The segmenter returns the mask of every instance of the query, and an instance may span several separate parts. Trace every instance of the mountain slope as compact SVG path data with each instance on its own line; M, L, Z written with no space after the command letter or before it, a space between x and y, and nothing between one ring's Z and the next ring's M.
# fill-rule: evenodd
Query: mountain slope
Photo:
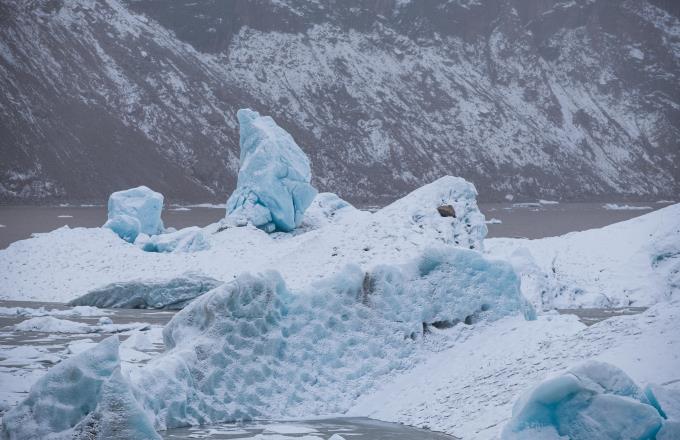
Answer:
M354 200L381 202L445 174L460 175L475 182L483 200L497 200L509 193L522 198L544 197L570 199L671 197L680 191L680 22L677 9L671 2L543 1L530 0L422 2L396 2L248 0L232 2L77 0L67 2L48 0L31 2L9 1L0 6L1 139L0 201L43 198L96 199L122 187L145 183L176 200L224 199L233 188L238 167L238 130L234 111L247 106L276 118L310 156L317 186Z

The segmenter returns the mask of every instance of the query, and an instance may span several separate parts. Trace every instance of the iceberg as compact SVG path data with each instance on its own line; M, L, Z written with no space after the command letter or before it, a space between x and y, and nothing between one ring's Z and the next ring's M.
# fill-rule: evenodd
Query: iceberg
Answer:
M150 236L163 232L163 224L161 220L161 214L163 206L163 195L153 191L144 185L131 189L115 192L110 195L108 203L108 219L104 227L109 228L125 240L132 243L141 232Z
M116 282L91 291L80 297L68 303L72 306L93 306L103 308L130 308L153 309L166 309L177 310L182 308L190 301L222 284L219 280L199 274L190 272L168 280L137 280L125 282Z
M473 184L460 177L444 176L429 184L417 189L400 199L376 212L374 220L382 224L391 225L395 235L404 237L410 240L417 239L420 235L424 240L433 237L442 243L467 249L483 251L483 241L488 231L483 214L479 211L476 200L477 192Z
M161 253L176 252L193 252L206 250L210 247L208 239L202 229L196 226L192 226L173 232L152 236L139 243L143 250L149 252L157 252Z
M227 218L238 225L244 225L249 222L257 227L269 232L277 231L290 232L300 225L305 211L314 198L317 192L311 185L311 170L308 158L287 132L277 125L271 117L262 115L250 109L242 109L237 112L240 128L240 168L237 181L237 188L227 201Z
M119 340L113 335L91 348L63 361L51 369L31 387L28 397L2 416L2 438L27 440L60 439L100 439L115 438L160 439L147 416L137 405L128 383L120 374Z
M512 418L504 428L501 439L508 440L530 438L553 439L569 438L573 440L586 439L621 439L642 440L653 439L662 428L663 420L658 410L651 404L645 393L624 372L613 365L597 361L588 361L564 374L544 381L518 399L513 409Z
M270 418L296 417L343 412L349 408L356 397L372 388L387 374L409 368L430 346L425 341L445 327L523 313L531 319L533 313L520 296L518 279L509 264L485 259L479 252L449 247L429 250L420 258L404 266L381 266L368 273L351 264L338 274L316 282L303 292L291 292L277 271L255 275L244 274L192 301L167 324L163 332L166 352L141 369L131 372L136 395L147 412L155 414L157 429L263 417Z

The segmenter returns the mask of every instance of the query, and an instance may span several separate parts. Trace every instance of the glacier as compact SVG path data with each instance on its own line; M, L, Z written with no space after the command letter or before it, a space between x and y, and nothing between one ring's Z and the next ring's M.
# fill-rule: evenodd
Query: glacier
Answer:
M485 259L479 252L448 247L428 250L418 259L402 266L381 266L368 273L351 264L338 274L315 282L302 292L292 292L277 272L271 271L256 275L244 274L194 300L175 316L164 328L163 336L167 351L144 367L131 373L136 396L146 411L154 416L157 429L261 417L276 418L338 413L348 409L356 397L375 386L380 377L409 368L425 353L429 334L440 328L483 320L492 320L510 314L522 314L533 319L533 312L520 295L518 278L507 263Z
M277 125L270 116L261 116L258 112L248 109L242 109L237 112L240 129L240 167L237 180L237 187L227 201L227 218L239 225L250 223L268 232L278 231L290 232L300 225L305 211L318 192L311 185L311 172L309 159L286 131Z
M108 201L108 219L103 227L111 229L123 239L131 243L142 233L150 236L158 234L164 231L161 215L164 200L163 195L144 186L138 187L112 193Z
M664 420L658 408L652 405L645 392L639 387L622 370L608 363L591 360L580 365L559 376L547 379L520 397L514 406L512 418L503 429L502 440L513 440L534 438L543 440L569 438L573 440L588 439L617 439L644 440L658 438L657 434L662 430ZM675 427L671 426L666 432Z
M103 308L131 308L154 309L169 309L174 310L183 308L188 302L223 283L219 280L197 273L188 272L179 276L164 280L152 279L141 279L123 282L112 283L93 290L69 302L70 306L93 306Z
M5 439L46 440L128 438L156 440L160 439L149 419L134 400L129 384L120 374L119 340L113 335L91 348L60 363L51 369L31 387L27 398L3 415L1 437Z

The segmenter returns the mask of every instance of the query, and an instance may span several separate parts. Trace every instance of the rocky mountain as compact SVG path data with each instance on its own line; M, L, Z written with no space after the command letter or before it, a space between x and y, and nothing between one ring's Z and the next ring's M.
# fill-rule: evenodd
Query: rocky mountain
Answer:
M1 0L0 11L0 201L73 200L102 200L112 191L144 183L175 201L225 200L234 187L238 164L238 128L234 112L245 106L270 115L292 134L311 159L316 186L355 201L380 203L445 174L461 175L476 184L483 200L499 200L511 193L518 199L549 198L572 200L627 198L670 198L680 193L680 7L673 0L432 0L233 0L174 0Z

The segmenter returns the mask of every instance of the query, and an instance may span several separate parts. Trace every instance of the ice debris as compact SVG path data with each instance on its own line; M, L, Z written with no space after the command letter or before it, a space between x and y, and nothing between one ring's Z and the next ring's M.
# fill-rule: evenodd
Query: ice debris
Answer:
M206 250L210 247L208 239L202 229L196 226L192 226L173 232L147 237L142 241L138 240L134 243L140 245L144 251L165 253L172 252L193 252Z
M664 430L668 433L678 427L665 421L657 399L650 402L649 396L655 397L652 388L646 394L621 370L613 365L597 361L588 361L562 375L544 381L518 399L513 409L513 417L503 429L502 440L526 439L533 438L546 440L568 438L573 440L588 439L619 439L642 440L658 438ZM672 403L666 407L678 409ZM666 403L671 399L660 399Z
M176 310L183 308L188 302L223 283L218 280L201 274L189 272L175 278L164 280L138 280L112 283L89 292L82 296L71 301L68 305L77 306L87 305L105 308L171 309Z
M163 232L163 224L161 220L161 214L163 206L163 195L153 191L144 185L131 189L115 192L110 195L108 203L108 219L104 227L109 228L125 240L132 243L141 232L150 236Z
M659 413L664 419L662 428L657 434L656 439L661 440L680 439L680 390L671 389L655 384L649 384L645 389L645 395L653 406L657 409Z
M109 317L102 317L97 325L91 325L84 323L63 319L56 318L52 316L40 316L25 320L13 326L14 330L29 332L58 333L78 334L93 333L117 333L134 330L149 329L149 324L145 323L135 323L113 324ZM106 321L100 321L104 318Z
M318 193L306 211L304 216L303 227L309 229L317 229L335 223L340 220L356 213L358 210L349 203L333 193Z
M120 373L119 342L116 336L108 338L91 348L63 361L52 368L32 386L27 398L3 415L1 437L9 439L35 440L50 439L81 439L86 440L115 438L160 439L149 419L140 409L132 395L129 385Z
M487 233L487 228L484 215L479 211L476 200L477 192L473 184L460 177L445 176L416 190L375 213L374 220L381 224L391 225L394 235L408 237L409 241L426 234L435 234L442 243L468 249L483 250L483 241ZM442 216L437 209L443 206L451 206L456 216Z
M533 317L520 294L518 280L509 264L485 259L479 252L448 247L429 250L420 258L406 266L381 266L366 274L358 266L348 266L337 275L319 281L300 293L291 292L277 272L254 275L244 274L194 300L166 325L163 334L167 351L144 367L131 373L136 393L143 407L156 415L156 429L259 417L278 418L337 413L347 410L357 396L371 389L386 374L408 368L430 348L424 341L442 328L520 313Z
M271 117L262 115L250 109L242 109L237 112L240 128L240 167L236 189L227 202L227 219L239 224L250 223L268 232L278 231L289 232L300 225L305 211L314 198L317 192L311 185L311 172L309 160L290 135L275 123Z

